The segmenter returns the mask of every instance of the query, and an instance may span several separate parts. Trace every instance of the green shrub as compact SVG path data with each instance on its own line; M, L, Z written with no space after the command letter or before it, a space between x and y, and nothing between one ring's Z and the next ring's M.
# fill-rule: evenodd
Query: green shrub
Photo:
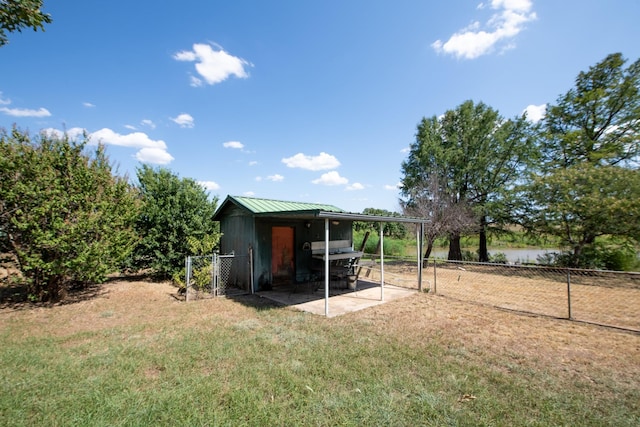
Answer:
M545 254L546 255L538 258L538 262L547 265L552 265L562 267L576 268L595 269L617 271L635 271L640 267L640 263L636 249L633 245L627 244L620 245L609 243L596 243L596 244L586 247L577 255L570 251L563 251L555 253Z
M128 262L129 268L138 270L147 269L160 278L173 278L183 270L185 256L195 254L191 249L195 242L201 242L196 251L204 250L216 245L219 234L219 223L212 221L218 198L210 199L203 187L191 178L180 178L169 170L164 168L155 169L144 165L138 171L139 190L142 202L141 214L136 223L136 229L141 237ZM213 241L206 241L212 237Z
M104 281L107 275L118 270L123 259L127 257L137 238L133 225L139 206L135 193L124 178L114 176L103 146L99 145L93 152L86 152L87 137L78 142L64 136L42 134L34 138L27 133L14 128L10 134L0 129L0 228L6 235L6 243L16 258L27 283L29 298L34 301L61 300L71 287L83 287L89 284Z
M490 254L489 258L491 263L506 264L508 263L507 257L505 253L499 252L498 252L494 254Z

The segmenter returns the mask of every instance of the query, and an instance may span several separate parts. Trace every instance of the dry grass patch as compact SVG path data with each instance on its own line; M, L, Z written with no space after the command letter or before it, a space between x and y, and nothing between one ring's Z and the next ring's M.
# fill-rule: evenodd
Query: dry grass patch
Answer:
M462 300L508 309L562 318L568 318L569 308L567 293L567 272L561 269L530 268L519 266L469 264L437 265L435 277L432 263L423 272L423 286L438 294ZM571 318L578 320L633 330L640 331L640 316L637 309L640 305L640 275L636 273L623 274L589 272L581 273L576 271L571 274ZM410 288L417 288L417 268L414 264L400 263L385 265L385 282ZM363 274L373 281L380 281L380 270L377 268L365 270Z
M257 296L208 299L184 304L172 296L177 289L166 283L117 281L102 286L95 298L48 308L21 309L7 308L0 310L0 416L4 425L473 425L637 425L640 417L640 335L544 317L528 316L424 293L331 319L274 306Z

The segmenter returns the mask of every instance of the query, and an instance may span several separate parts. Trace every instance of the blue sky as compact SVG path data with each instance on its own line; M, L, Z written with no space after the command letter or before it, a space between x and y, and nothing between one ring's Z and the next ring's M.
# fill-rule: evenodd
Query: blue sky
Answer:
M545 106L573 87L575 77L611 53L620 52L632 62L640 56L640 2L633 0L472 0L434 1L424 0L224 1L100 1L44 0L44 9L54 20L43 32L26 31L9 35L9 44L0 49L0 128L16 125L33 133L65 130L72 135L87 130L94 142L102 141L119 172L133 178L140 163L167 167L179 176L196 179L222 200L227 194L332 204L354 213L369 207L397 211L402 164L421 117L438 116L468 100L484 102L508 119L529 110L531 119L538 119Z

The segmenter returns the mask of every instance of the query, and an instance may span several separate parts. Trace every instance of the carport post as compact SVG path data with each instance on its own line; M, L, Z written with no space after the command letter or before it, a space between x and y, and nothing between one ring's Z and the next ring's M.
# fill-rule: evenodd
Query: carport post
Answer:
M384 238L383 239L384 233L384 223L380 221L380 251L381 273L381 295L380 300L384 302L384 246L383 242Z
M417 237L417 245L418 277L418 289L421 293L423 289L422 284L422 276L423 272L422 267L422 257L423 245L424 227L424 223L420 223L420 225L417 229L417 233L419 233Z
M329 315L329 306L328 302L329 298L329 235L330 237L329 228L329 218L325 218L325 251L324 256L325 266L325 316L328 317Z

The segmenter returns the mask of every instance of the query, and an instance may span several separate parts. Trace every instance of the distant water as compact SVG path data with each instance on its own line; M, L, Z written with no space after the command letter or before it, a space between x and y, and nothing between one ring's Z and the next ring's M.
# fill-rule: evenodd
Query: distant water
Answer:
M499 253L504 253L508 261L514 263L520 262L521 263L536 263L538 257L549 253L557 252L559 249L534 249L528 248L526 249L489 249L490 256ZM432 251L431 257L447 259L448 254L448 249L444 250L439 249Z

